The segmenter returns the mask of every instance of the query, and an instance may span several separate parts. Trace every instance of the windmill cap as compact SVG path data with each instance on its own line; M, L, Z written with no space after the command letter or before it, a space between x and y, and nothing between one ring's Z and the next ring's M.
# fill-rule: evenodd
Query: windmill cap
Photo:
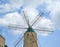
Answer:
M35 31L31 28L33 27L29 27L26 32L33 32Z

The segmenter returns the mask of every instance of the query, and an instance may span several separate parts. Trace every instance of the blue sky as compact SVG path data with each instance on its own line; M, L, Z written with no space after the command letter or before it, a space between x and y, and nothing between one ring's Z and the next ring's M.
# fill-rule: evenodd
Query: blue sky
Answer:
M23 27L27 27L27 25L23 18L21 17L23 16L22 11L25 11L27 16L28 16L30 20L30 24L34 23L33 22L34 19L35 21L34 17L35 19L36 15L43 13L45 13L41 16L43 16L42 19L37 22L36 23L33 27L33 28L42 27L52 28L54 32L52 33L48 33L44 34L38 31L36 31L38 40L38 47L41 47L39 46L44 47L60 47L59 43L60 45L60 20L59 22L60 18L60 0L17 0L19 1L15 0L0 0L0 34L4 36L6 40L6 45L7 43L8 47L14 47L16 40L20 37L21 38L26 30L16 30L8 29L8 27L10 24L23 25ZM23 44L23 40L22 40L20 44ZM21 47L24 45L19 46Z

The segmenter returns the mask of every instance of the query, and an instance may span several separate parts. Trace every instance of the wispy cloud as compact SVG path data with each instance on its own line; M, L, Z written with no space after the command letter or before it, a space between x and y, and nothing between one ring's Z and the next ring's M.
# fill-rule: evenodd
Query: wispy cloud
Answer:
M50 16L51 16L51 20L55 25L54 24L55 28L60 29L60 20L59 22L60 18L59 19L60 15L60 1L58 0L54 0L56 1L50 1L52 2L48 3L50 5L47 6L47 10L51 11Z
M58 27L60 24L57 24L60 23L59 20L59 14L58 14L60 6L59 7L60 3L60 2L56 1L48 0L42 1L44 0L28 0L30 1L24 0L22 3L21 1L23 0L19 0L19 2L16 0L11 0L10 3L5 3L7 4L0 5L0 8L2 8L0 11L0 13L8 12L9 11L14 11L20 8L20 6L21 6L25 7L22 9L25 10L31 21L30 21L32 24L32 20L36 17L36 14L37 16L40 11L36 10L35 8L36 8L41 5L44 5L42 6L47 5L46 7L38 7L43 9L41 10L44 10L44 12L46 8L47 12L50 11L52 13L48 14L51 16L52 21L54 21L54 24L55 22ZM5 17L0 19L0 25L1 23L6 24L13 24L11 23L16 24L21 24L22 25L23 24L24 25L25 25L23 21L22 23L20 22L24 19L20 19L22 18L20 15L20 14L13 12L15 13L6 14L6 16L3 16ZM38 23L40 27L40 25L44 27L52 27L52 23L50 19L44 18ZM20 3L21 2L21 5ZM28 2L28 3L27 4L27 2ZM45 3L47 4L44 4ZM4 11L5 12L3 12L3 11ZM47 16L48 16L48 15L47 14ZM58 15L58 16L57 17L57 15ZM34 18L33 19L33 17L34 17ZM57 22L57 21L58 21L59 22ZM45 26L43 26L43 25L44 25ZM59 26L59 28L60 28L60 27Z
M25 27L27 27L26 23L23 17L23 15L16 12L8 14L5 15L7 16L5 16L0 20L0 24L8 26L8 25L12 24L23 25ZM29 18L30 22L30 24L32 24L34 19L34 17L35 19L38 14L38 11L34 8L27 7L29 8L25 8L24 11L27 13L25 13L28 17L26 18ZM50 20L45 18L42 18L41 21L39 21L35 26L34 24L33 28L38 27L43 27L52 28L52 24ZM20 33L18 29L18 31L16 30L15 30L11 33L16 34L20 34L21 32ZM24 31L26 31L25 29Z
M14 13L10 13L5 15L4 17L0 18L0 24L1 26L5 26L8 27L10 25L21 25L23 27L27 27L27 26L24 20L23 19L23 18L19 13L15 12ZM22 33L18 30L11 30L12 35L13 34L19 34ZM15 33L13 33L13 32L14 32Z
M9 0L9 2L3 3L6 1L4 0L2 1L0 1L0 2L4 4L1 4L0 5L0 14L6 13L9 12L13 12L18 10L18 8L19 10L22 5L22 0L17 0L19 1L15 0Z

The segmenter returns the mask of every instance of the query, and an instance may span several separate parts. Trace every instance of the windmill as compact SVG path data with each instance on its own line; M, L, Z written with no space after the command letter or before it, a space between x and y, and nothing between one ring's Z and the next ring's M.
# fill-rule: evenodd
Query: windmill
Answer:
M33 21L33 23L31 25L28 17L28 16L25 15L25 11L23 11L23 15L24 13L23 17L25 20L27 24L28 28L26 27L22 27L19 25L14 25L12 24L8 25L8 28L12 29L16 29L16 30L20 29L24 29L22 30L27 29L25 33L23 34L25 35L20 38L19 39L16 43L14 47L18 47L17 46L21 41L24 37L24 47L38 47L37 40L37 36L35 30L38 31L45 33L44 32L50 33L54 31L50 28L41 27L37 28L33 28L32 26L34 26L37 22L37 21L42 19L43 16L41 16L45 13L42 13L37 16L36 17Z

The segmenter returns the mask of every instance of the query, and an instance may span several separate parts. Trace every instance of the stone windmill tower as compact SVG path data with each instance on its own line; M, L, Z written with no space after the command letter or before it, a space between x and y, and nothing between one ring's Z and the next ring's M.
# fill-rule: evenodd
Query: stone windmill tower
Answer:
M37 35L35 31L36 29L36 31L40 31L43 32L41 31L47 32L51 32L49 33L53 32L52 29L48 28L41 27L45 29L38 28L40 29L36 28L31 27L38 21L38 20L42 18L42 15L45 13L43 13L36 17L35 21L32 22L34 23L30 25L30 22L28 21L30 21L28 17L25 15L25 11L23 11L23 15L24 13L23 17L25 20L27 24L28 28L22 27L15 25L12 24L8 25L9 30L10 29L14 29L18 30L19 29L24 29L22 30L27 29L25 33L24 32L24 36L17 41L14 47L18 47L17 46L24 37L24 46L22 47L38 47L37 40Z
M30 26L27 31L27 32L24 33L24 47L38 47L37 41L37 37L35 32L34 31Z

